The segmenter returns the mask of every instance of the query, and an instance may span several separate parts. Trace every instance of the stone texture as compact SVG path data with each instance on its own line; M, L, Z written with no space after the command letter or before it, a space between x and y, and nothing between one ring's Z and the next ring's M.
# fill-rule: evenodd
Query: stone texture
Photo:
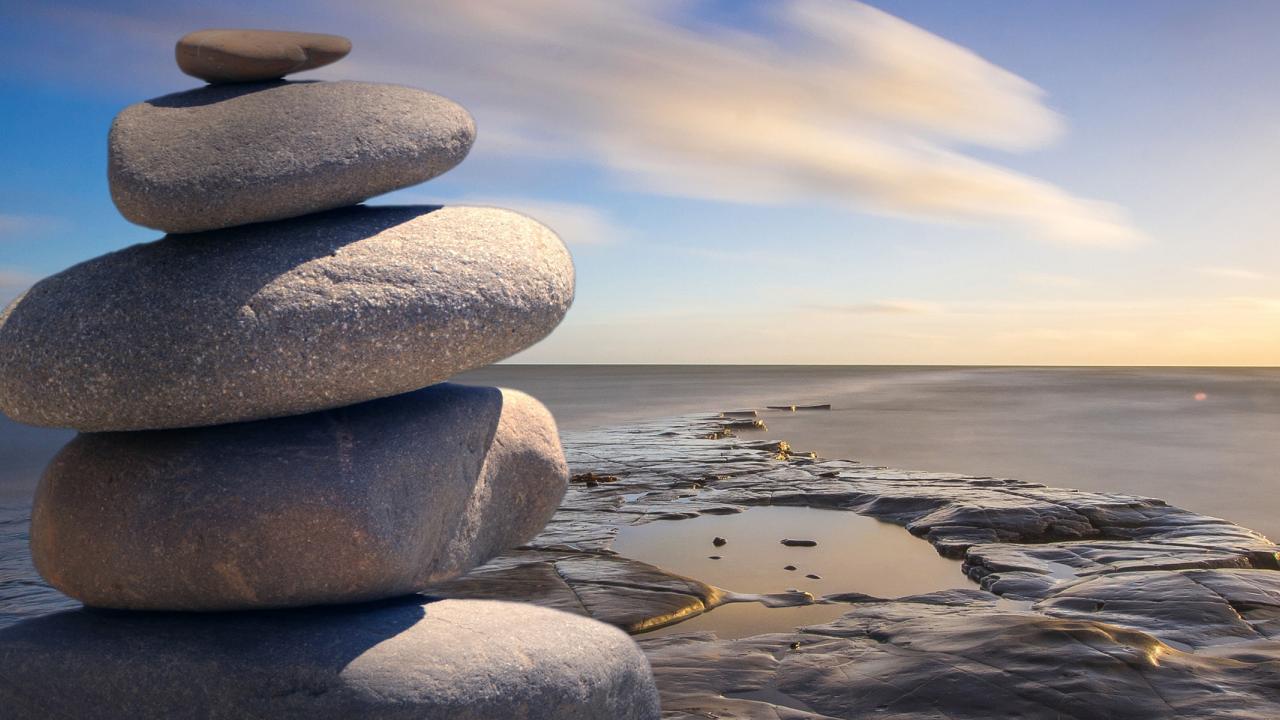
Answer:
M815 459L730 437L708 440L723 420L693 417L567 433L566 452L573 473L610 481L574 483L543 534L462 577L431 586L430 592L473 598L519 598L642 631L710 611L703 624L714 624L718 604L755 600L771 607L813 602L846 606L843 617L823 625L732 641L704 632L640 637L640 645L653 663L667 718L887 718L945 720L1000 718L1280 718L1280 572L1276 571L1277 547L1255 532L1148 498L1075 491L998 478L895 470L848 461ZM982 586L893 600L871 597L852 587L834 587L823 597L741 595L610 553L618 525L732 512L772 503L872 513L905 526L931 516L957 518L957 525L921 523L917 532L942 552L964 556L964 570ZM985 516L969 509L986 501L992 508Z
M282 612L217 615L67 612L28 621L0 631L0 706L9 720L61 717L100 720L155 718L241 718L511 720L653 720L659 716L658 700L647 660L621 631L586 619L533 606L502 602L445 600L431 603L420 598L370 605Z
M165 239L131 247L80 264L38 283L0 315L0 409L18 422L93 431L131 430L196 426L305 413L403 393L497 361L539 341L557 325L573 300L574 275L570 254L551 230L519 214L498 209L409 207L358 207L282 222Z
M516 391L446 384L395 397L305 416L197 429L80 435L51 462L38 487L32 515L31 544L35 566L51 585L91 606L127 609L208 610L285 607L370 600L405 594L456 576L537 534L556 507L567 484L567 471L552 417L536 400Z
M1280 716L1280 574L1276 571L1277 547L1255 532L1148 498L1076 491L999 478L905 471L778 452L775 443L748 442L718 434L724 419L691 417L568 433L565 450L574 474L612 477L610 483L571 484L560 510L534 541L438 588L467 598L508 597L564 608L638 632L684 620L730 602L757 601L771 607L840 603L850 609L829 624L731 641L704 631L639 638L655 669L666 718L985 718L1108 718L1223 717L1269 719ZM897 599L875 598L845 587L819 598L797 593L758 597L709 586L609 553L618 526L726 513L768 503L862 511L912 528L941 552L964 557L964 571L983 587Z
M434 94L402 86L354 82L277 82L211 86L158 98L128 107L115 118L108 140L108 176L112 198L121 213L134 223L173 233L188 233L293 217L359 203L368 198L429 180L456 166L467 155L476 134L472 118L461 106Z
M1029 612L1013 612L977 599L922 596L903 600L859 603L835 623L724 642L707 633L676 635L641 642L657 676L665 718L721 718L855 719L872 717L893 720L987 720L991 718L1075 718L1133 720L1185 717L1273 719L1280 704L1280 645L1218 648L1213 654L1185 653L1145 633L1096 622L1057 619Z
M292 73L318 68L335 62L346 56L351 50L351 42L342 36L314 33L241 29L211 29L191 33L178 40L175 50L177 64L184 73L211 83L253 82L277 79Z

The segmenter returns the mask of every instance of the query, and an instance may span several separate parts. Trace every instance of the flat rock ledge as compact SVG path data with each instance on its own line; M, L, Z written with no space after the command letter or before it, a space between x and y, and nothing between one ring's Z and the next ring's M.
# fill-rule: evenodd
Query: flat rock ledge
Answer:
M492 718L578 720L649 720L658 716L658 698L645 657L624 633L601 623L530 605L492 601L428 600L412 597L381 603L331 608L225 614L131 613L78 610L49 615L0 630L0 707L8 720L56 718L351 718L485 720Z
M773 606L820 602L849 604L849 611L835 622L786 632L724 641L705 631L637 639L653 665L666 718L1150 718L1187 717L1275 718L1280 712L1280 548L1256 532L1149 498L1055 488L1011 479L903 471L779 450L778 443L740 441L717 417L693 417L564 435L571 473L608 481L572 483L562 506L542 534L529 544L430 592L459 597L508 597L590 616L636 633L679 622L729 601L760 601ZM948 557L960 558L974 588L892 600L870 597L850 588L823 597L742 595L618 556L610 548L619 526L742 511L760 505L804 506L857 512L904 526Z

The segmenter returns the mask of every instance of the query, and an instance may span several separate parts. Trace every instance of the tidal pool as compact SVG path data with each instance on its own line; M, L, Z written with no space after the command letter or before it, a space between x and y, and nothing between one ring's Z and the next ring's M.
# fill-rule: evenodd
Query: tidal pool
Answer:
M622 527L612 548L621 554L738 593L778 593L794 588L819 596L854 591L886 599L950 589L977 587L962 574L960 562L940 557L927 541L913 536L903 528L851 512L797 507L756 507L734 515L708 515L686 520L667 520ZM768 608L756 603L732 603L678 624L654 630L650 635L711 629L721 638L735 638L770 632L788 632L801 625L826 623L850 609L844 603L811 605L791 608ZM816 547L798 547L782 545L783 538L817 541ZM725 538L722 547L712 544L715 537Z

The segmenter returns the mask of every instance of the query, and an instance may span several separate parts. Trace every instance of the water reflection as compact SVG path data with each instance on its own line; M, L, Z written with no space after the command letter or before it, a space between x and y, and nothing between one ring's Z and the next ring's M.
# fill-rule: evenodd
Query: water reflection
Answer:
M794 588L810 592L816 597L832 593L854 592L889 598L974 586L962 573L959 562L941 557L929 544L900 527L850 512L796 507L758 507L736 515L706 516L688 520L660 521L622 528L613 548L619 553L732 591L751 593L772 593ZM799 625L821 623L836 618L849 608L842 604L771 609L752 603L727 605L683 623L656 631L660 634L711 629L724 638L741 637L767 632L787 632ZM785 546L780 541L785 538L817 540L814 547ZM728 541L720 547L712 543L717 536Z

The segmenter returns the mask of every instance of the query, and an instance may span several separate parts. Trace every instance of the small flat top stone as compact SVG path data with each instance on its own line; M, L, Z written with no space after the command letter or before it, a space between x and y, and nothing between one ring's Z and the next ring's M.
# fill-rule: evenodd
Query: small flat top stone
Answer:
M292 73L318 68L340 60L351 51L351 42L342 36L313 33L244 29L208 29L191 33L178 40L175 51L177 64L184 73L211 83L251 82L278 79Z

